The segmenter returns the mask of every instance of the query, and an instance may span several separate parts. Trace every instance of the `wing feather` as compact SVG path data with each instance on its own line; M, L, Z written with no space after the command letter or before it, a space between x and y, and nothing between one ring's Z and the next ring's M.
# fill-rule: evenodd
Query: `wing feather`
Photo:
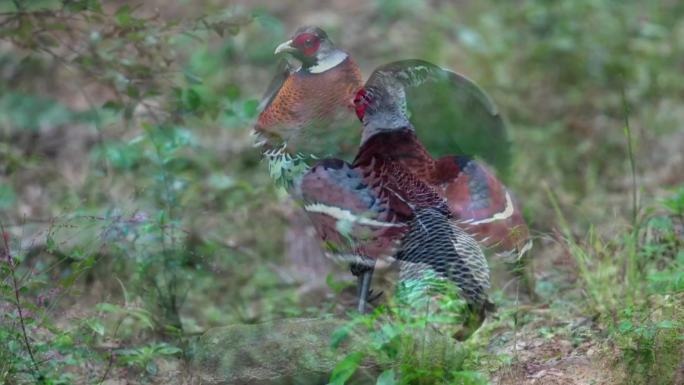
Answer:
M325 246L329 256L335 259L353 261L360 258L368 258L377 259L391 257L396 251L397 245L406 229L405 225L399 221L390 209L388 201L382 197L365 181L361 172L340 160L330 159L319 162L303 177L301 185L301 194L305 204L305 208Z
M262 97L258 107L258 110L260 113L267 109L270 105L286 80L291 74L293 72L293 68L291 64L284 59L278 63L275 76L272 79L268 86L266 91Z
M450 156L441 158L437 162L437 174L436 183L442 186L449 208L462 227L485 245L493 247L499 254L511 254L518 258L522 257L530 248L529 230L522 215L522 211L517 201L506 187L486 165L466 157Z

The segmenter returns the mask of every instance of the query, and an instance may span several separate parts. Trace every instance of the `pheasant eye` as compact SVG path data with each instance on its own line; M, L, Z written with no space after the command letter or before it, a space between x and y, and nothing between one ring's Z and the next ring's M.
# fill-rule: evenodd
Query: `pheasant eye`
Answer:
M302 33L294 38L293 42L293 46L299 49L301 53L305 56L311 56L315 55L318 50L320 45L320 41L319 37L314 34L310 33Z
M367 108L371 101L371 96L366 90L362 88L356 94L353 101L355 107L355 111L357 116L359 120L363 121L365 114Z

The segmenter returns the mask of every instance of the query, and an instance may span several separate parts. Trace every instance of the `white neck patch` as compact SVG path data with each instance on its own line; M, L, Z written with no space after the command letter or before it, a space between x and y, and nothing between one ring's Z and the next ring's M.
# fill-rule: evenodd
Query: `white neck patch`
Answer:
M347 53L340 50L335 50L324 58L318 61L318 64L309 68L308 67L308 72L316 74L324 72L338 65L344 61L348 57Z

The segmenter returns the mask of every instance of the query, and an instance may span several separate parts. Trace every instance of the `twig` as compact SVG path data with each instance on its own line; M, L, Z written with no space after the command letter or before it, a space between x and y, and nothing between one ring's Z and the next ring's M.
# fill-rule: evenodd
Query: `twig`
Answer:
M110 352L110 355L107 366L104 373L103 374L98 383L98 385L100 385L105 381L108 376L112 366L113 365L114 357L115 356L113 350L110 349L109 354Z
M18 312L22 334L25 346L35 370L31 373L38 381L42 378L38 364L35 358L29 341L24 319L23 310L20 303L19 288L15 272L15 266L10 251L8 240L8 236L5 230L4 224L0 223L0 230L2 233L3 243L4 241L5 254L11 274L16 307Z
M24 7L22 1L18 0L12 0L12 1L16 8L19 13L21 13L24 11Z
M634 157L632 138L631 128L629 120L629 106L627 100L624 85L621 90L621 94L623 107L624 129L627 142L628 157L631 171L632 187L632 225L636 227L638 211L637 191L636 168Z
M625 283L634 284L638 267L636 257L637 251L639 248L639 235L638 208L636 169L634 157L631 128L629 120L629 106L627 100L625 86L623 80L621 91L621 95L623 107L624 127L624 133L626 137L628 158L630 165L632 184L632 239L630 243L630 252L626 254L624 264ZM627 297L631 299L632 288L628 288L625 284L624 288L629 293Z
M107 366L103 374L98 383L100 385L105 381L108 376L114 361L115 355L113 349L110 349L110 354ZM115 328L112 338L116 338L119 329L123 322L129 315L125 315L120 317Z
M105 381L112 367L115 355L114 351L110 349L110 355L106 369L98 383L100 385ZM118 277L115 277L121 287L124 300L124 308L129 308L128 296L127 292L123 283ZM119 318L117 322L116 326L112 335L112 339L116 338L119 330L123 322L129 315L128 313Z

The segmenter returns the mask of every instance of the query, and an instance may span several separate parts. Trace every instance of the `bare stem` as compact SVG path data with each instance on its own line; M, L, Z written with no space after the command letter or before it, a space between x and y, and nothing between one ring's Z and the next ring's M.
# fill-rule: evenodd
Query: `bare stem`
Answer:
M632 224L635 228L637 224L638 207L637 194L636 167L634 156L633 143L630 123L629 120L629 106L627 102L626 92L623 86L622 91L623 117L624 117L624 130L627 142L628 159L629 159L632 183Z
M4 224L0 223L0 229L4 243L5 253L11 275L15 300L15 304L18 312L24 343L34 368L33 376L37 379L41 379L40 369L34 355L29 341L24 318L23 310L21 306L19 290L20 291L18 282L16 278L14 262L12 258L8 241L8 237L6 234Z
M628 284L633 284L636 280L637 269L638 269L636 257L638 246L638 235L639 231L638 214L638 207L636 171L636 166L634 157L632 133L629 118L629 106L627 100L625 87L623 82L621 93L623 107L624 127L624 133L626 137L627 145L627 150L630 166L632 185L632 238L630 244L630 249L625 259L625 264L624 269ZM631 293L632 289L626 289Z
M114 362L115 356L113 349L110 349L109 354L109 358L107 366L103 374L98 383L100 385L105 381L108 376L110 372ZM127 316L127 315L120 317L118 321L114 330L112 338L116 338L119 329L123 322Z

